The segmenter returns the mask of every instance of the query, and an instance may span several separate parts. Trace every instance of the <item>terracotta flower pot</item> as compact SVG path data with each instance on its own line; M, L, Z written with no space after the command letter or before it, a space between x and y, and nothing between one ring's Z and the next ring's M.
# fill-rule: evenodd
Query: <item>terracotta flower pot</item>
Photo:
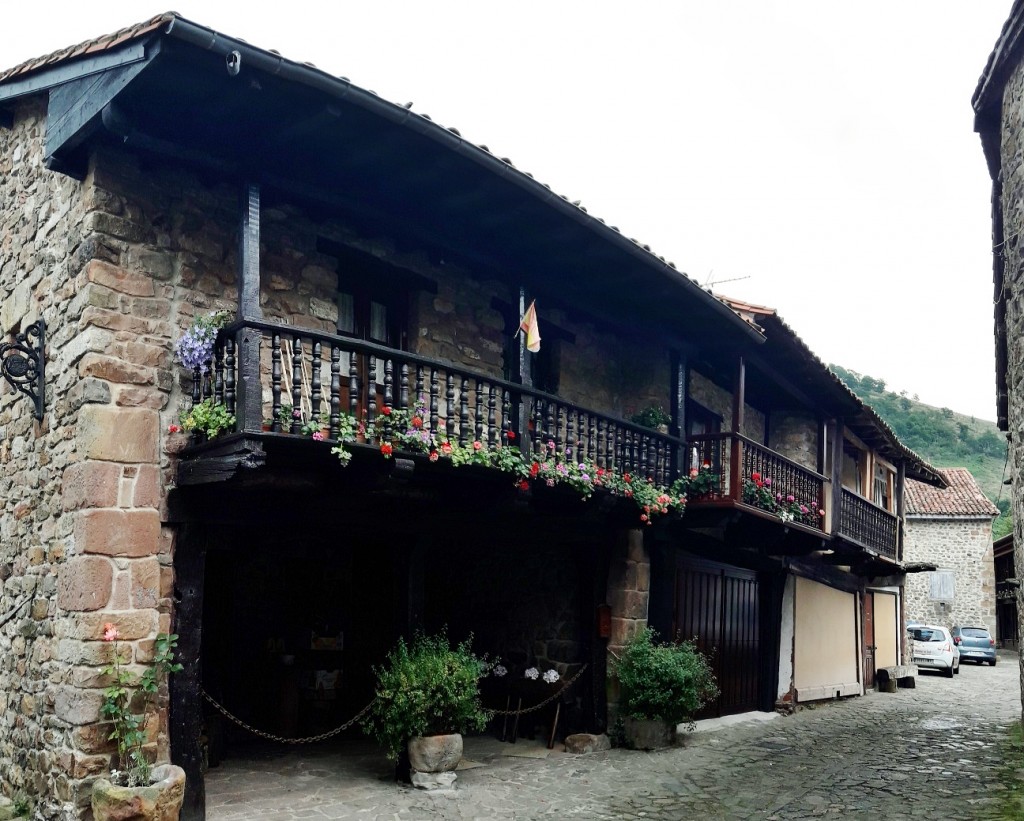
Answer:
M154 783L143 787L124 787L113 785L108 779L100 778L94 784L92 794L92 808L95 821L178 821L184 794L185 774L182 768L171 764L154 767L152 771Z

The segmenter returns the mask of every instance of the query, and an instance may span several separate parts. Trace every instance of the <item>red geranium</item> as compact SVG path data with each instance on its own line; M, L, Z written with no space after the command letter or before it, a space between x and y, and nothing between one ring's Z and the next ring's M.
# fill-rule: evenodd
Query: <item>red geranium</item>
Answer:
M394 449L390 443L385 442L380 445L380 450L382 454L386 457L390 457Z
M410 424L414 428L421 428L423 424L423 420L418 416L414 416L411 420Z
M511 430L507 432L507 438L509 441L513 441L517 438L515 432L511 431Z
M392 412L392 408L388 406L384 406L381 410L382 415L386 416L390 416Z
M540 466L538 462L533 462L530 469L530 473L531 477L535 477L539 474Z

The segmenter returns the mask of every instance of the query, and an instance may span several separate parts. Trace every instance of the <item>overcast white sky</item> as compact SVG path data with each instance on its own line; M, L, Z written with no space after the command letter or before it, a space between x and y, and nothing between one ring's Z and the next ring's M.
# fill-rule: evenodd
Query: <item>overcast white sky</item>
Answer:
M738 0L483 2L235 2L227 0L173 0L177 11L196 22L338 74L459 130L619 227L721 293L776 308L822 359L879 377L931 404L989 419L995 416L988 175L972 124L971 93L1011 6L1010 0ZM5 4L0 37L0 68L148 18L166 8L137 1L62 2Z

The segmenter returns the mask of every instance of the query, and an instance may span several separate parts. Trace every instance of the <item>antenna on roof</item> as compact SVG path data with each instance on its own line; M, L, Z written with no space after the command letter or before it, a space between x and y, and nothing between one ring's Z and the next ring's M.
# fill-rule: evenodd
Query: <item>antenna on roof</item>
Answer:
M707 289L711 288L716 285L724 283L743 280L752 278L752 275L748 275L724 279L715 280L714 275L714 270L711 269L704 284L704 288Z

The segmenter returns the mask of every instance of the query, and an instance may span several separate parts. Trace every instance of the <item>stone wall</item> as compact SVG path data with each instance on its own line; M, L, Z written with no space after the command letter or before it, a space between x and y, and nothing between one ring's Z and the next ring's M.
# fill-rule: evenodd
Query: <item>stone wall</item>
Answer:
M819 468L818 459L820 447L820 426L816 418L811 415L790 413L791 414L773 414L770 418L768 447L810 470L817 472Z
M1008 79L1003 92L1000 143L1002 190L1001 198L1004 242L1002 250L1004 263L1003 288L1006 305L1005 327L1007 344L1008 429L1012 480L1015 557L1015 577L1024 579L1024 64L1018 64ZM1024 634L1024 587L1017 590L1018 630ZM1021 684L1024 693L1024 655L1021 659Z
M907 620L944 625L974 625L987 627L995 636L995 586L990 519L947 518L943 519L907 516L904 555L907 562L928 562L936 564L940 570L951 570L954 576L954 598L950 601L931 600L931 572L907 574L905 586L905 610Z
M693 401L721 417L722 421L722 431L730 431L732 426L733 401L731 392L720 387L705 376L695 371L691 371L689 385L689 397ZM744 408L744 422L741 433L756 442L765 443L765 415L747 403Z

